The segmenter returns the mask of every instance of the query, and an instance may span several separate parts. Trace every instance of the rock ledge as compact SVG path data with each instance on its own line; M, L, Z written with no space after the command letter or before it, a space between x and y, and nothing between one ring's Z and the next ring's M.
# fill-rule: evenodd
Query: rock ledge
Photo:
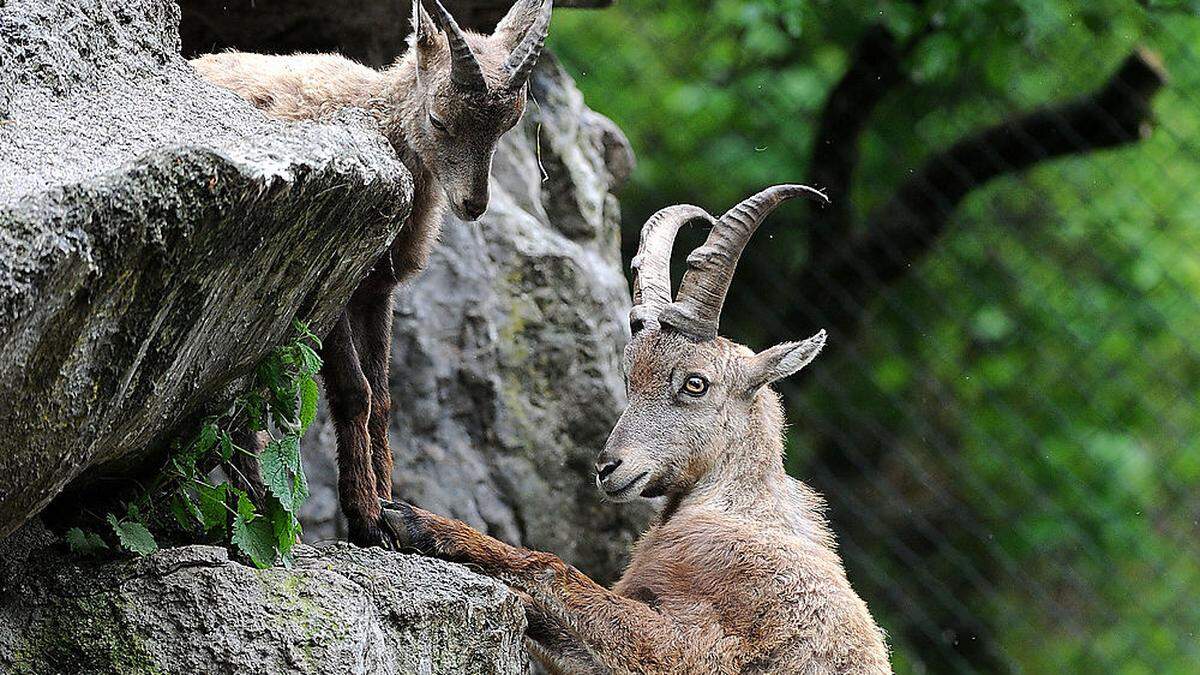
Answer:
M224 549L202 545L167 549L143 559L100 562L81 560L47 544L45 533L27 534L27 527L4 544L8 552L33 549L31 553L0 555L0 671L7 673L375 673L516 674L529 672L522 640L526 620L520 602L501 585L449 563L374 549L359 549L344 545L299 548L295 568L258 570L229 560Z

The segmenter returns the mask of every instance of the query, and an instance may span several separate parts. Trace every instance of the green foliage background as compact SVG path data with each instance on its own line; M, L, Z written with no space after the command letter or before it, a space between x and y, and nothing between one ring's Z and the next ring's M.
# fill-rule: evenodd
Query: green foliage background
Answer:
M806 180L813 130L826 95L846 68L852 46L869 26L882 22L902 40L924 36L902 65L908 79L883 101L863 137L853 193L833 196L864 214L879 206L925 157L975 130L1030 108L1095 90L1136 45L1160 54L1171 82L1155 100L1156 128L1148 140L1117 150L1047 163L976 190L953 216L950 231L902 283L880 293L857 340L834 359L818 363L787 391L791 412L790 469L828 495L852 579L890 633L898 672L1194 672L1200 662L1200 420L1195 399L1200 387L1200 196L1200 23L1195 2L1144 1L970 0L852 2L784 0L627 0L606 11L558 12L550 41L593 107L613 118L630 137L640 162L623 199L627 247L645 217L665 204L692 201L716 213L767 184ZM779 321L781 303L802 302L787 286L741 289L723 324L726 333L759 349L806 329ZM741 264L778 276L806 264L804 207L788 207L752 243ZM861 457L830 457L818 451L830 433L865 439Z

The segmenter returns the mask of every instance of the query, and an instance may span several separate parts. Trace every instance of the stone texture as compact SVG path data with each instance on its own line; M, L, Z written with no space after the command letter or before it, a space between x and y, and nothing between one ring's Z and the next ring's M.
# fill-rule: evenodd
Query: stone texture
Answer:
M396 296L391 392L394 408L390 440L396 460L395 494L434 511L453 516L506 541L557 553L597 579L614 579L628 560L628 546L648 515L645 506L604 504L594 486L592 465L625 402L619 362L628 331L629 292L620 261L617 201L613 194L634 165L627 141L609 120L587 109L573 83L553 57L547 54L532 78L532 104L521 125L505 137L495 160L490 210L478 223L464 224L449 216L427 270ZM312 495L302 514L307 539L320 540L345 537L345 525L337 510L334 433L323 412L303 444Z
M9 532L87 469L135 464L180 432L178 427L291 333L293 319L308 319L319 329L328 323L398 229L407 210L412 181L380 135L351 126L289 125L269 121L234 95L200 81L179 54L178 7L167 0L11 0L0 4L0 337L0 537Z
M295 568L259 570L228 560L225 549L197 545L164 550L146 558L128 561L90 562L62 554L30 527L11 538L0 552L0 673L211 673L516 674L529 672L522 642L525 618L519 601L500 585L453 564L375 549L364 550L342 545L318 548L301 547Z

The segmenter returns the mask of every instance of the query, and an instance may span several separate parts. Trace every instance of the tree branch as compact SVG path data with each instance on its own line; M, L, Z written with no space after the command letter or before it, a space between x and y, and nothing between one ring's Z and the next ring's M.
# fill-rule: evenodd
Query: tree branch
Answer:
M809 251L823 250L826 243L850 231L852 214L847 196L859 155L859 138L876 106L903 78L900 66L901 55L893 35L885 27L877 25L867 29L853 50L849 67L827 97L819 118L818 128L814 137L807 181L842 197L826 208L813 203Z
M954 209L971 192L998 176L1019 172L1044 161L1126 145L1147 137L1151 127L1153 98L1166 82L1166 75L1157 56L1141 48L1128 56L1102 88L1077 100L1034 110L962 139L949 148L931 157L918 172L902 183L891 198L874 213L856 240L810 251L813 258L797 283L806 304L791 311L788 325L811 325L815 322L846 338L856 332L867 304L885 288L906 276L929 252L946 229Z

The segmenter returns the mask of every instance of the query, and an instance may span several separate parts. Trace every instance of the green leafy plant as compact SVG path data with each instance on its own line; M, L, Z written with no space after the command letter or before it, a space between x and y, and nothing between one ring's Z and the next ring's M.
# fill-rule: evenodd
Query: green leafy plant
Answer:
M171 521L185 532L210 540L219 540L244 554L257 567L264 568L278 562L291 565L293 548L302 530L296 514L310 493L300 460L300 438L316 416L318 392L315 377L322 364L317 352L321 342L305 323L295 322L296 336L290 343L276 349L257 365L250 390L233 400L222 412L203 419L198 432L189 441L176 443L165 466L153 482L125 504L124 517L109 512L105 519L119 547L142 556L152 553L159 547L152 532L170 528ZM101 535L76 527L67 532L66 542L73 551L88 555L110 547ZM238 454L257 462L267 493L255 496L238 486L252 484L239 468ZM235 444L232 430L246 428L267 434L267 442L259 454ZM224 481L211 478L216 467L223 468Z

